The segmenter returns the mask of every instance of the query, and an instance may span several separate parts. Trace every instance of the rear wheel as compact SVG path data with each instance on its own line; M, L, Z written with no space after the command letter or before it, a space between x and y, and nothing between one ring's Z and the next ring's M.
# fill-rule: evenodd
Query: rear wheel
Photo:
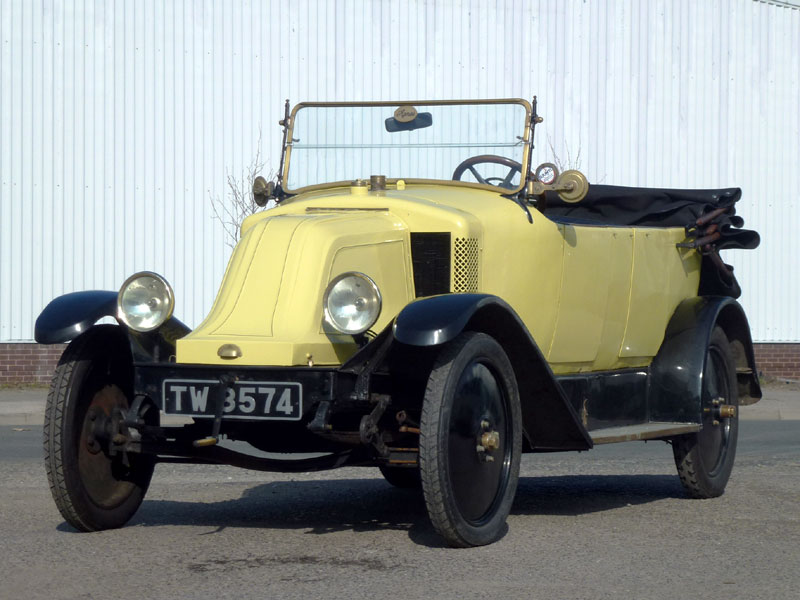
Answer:
M120 527L128 521L140 506L152 476L155 460L153 456L118 452L112 455L110 451L114 434L113 425L123 418L132 393L132 367L125 334L116 326L96 326L75 339L64 352L55 371L47 401L44 428L44 444L45 466L52 494L59 511L69 524L82 531L92 531Z
M420 426L420 466L423 491L429 516L435 528L451 546L460 547L484 545L495 541L503 535L517 486L521 451L521 424L519 396L512 366L501 346L491 337L481 333L465 332L443 348L430 374L424 400Z
M682 484L692 498L712 498L723 494L734 464L738 434L738 400L735 364L727 337L719 326L713 330L707 353L703 375L702 404L703 409L702 428L700 432L679 436L673 440L672 447L677 468Z

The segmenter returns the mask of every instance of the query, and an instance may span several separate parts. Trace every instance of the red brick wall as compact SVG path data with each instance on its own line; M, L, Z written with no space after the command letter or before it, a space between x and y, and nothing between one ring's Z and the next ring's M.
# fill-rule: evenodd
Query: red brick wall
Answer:
M0 343L0 385L6 384L31 383L46 384L50 382L57 363L63 351L66 346L61 344L51 345L41 345L33 343Z
M0 343L0 384L33 383L49 383L56 365L66 345L40 345L32 343ZM775 377L800 380L800 343L790 344L755 344L757 366L760 372Z
M800 380L800 343L768 344L755 344L756 365L759 371L765 374L781 378L794 379Z

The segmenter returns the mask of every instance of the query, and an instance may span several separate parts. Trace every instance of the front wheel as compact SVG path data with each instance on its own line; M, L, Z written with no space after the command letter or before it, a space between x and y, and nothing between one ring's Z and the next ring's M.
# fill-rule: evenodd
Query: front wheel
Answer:
M483 333L465 332L443 348L430 374L424 399L420 425L420 467L423 491L429 516L435 528L452 547L465 547L491 544L503 535L518 481L522 439L520 400L512 366L502 347L491 337Z
M702 401L703 413L702 428L699 432L680 436L674 439L672 445L674 457L680 479L688 494L694 498L712 498L723 494L734 464L738 434L738 399L735 363L726 334L719 326L712 331L703 374Z
M46 471L52 495L63 519L80 531L94 531L119 527L125 524L138 509L148 488L155 464L154 457L138 454L111 453L113 423L118 422L128 408L132 389L132 364L124 332L117 326L104 325L93 327L70 343L61 358L55 372L47 399L44 427L44 450Z

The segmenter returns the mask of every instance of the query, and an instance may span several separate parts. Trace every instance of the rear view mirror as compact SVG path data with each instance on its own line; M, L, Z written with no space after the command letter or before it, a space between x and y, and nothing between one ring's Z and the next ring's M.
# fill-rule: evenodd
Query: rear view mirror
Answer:
M432 126L432 114L427 112L418 113L414 107L409 105L402 105L396 110L393 117L385 119L385 127L388 132L409 131Z

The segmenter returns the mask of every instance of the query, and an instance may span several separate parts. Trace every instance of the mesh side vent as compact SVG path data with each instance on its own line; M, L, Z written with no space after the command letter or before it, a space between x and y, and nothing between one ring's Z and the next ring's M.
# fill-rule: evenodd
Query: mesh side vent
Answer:
M457 293L473 293L478 291L479 246L477 238L456 238L454 246L454 264L453 291Z

